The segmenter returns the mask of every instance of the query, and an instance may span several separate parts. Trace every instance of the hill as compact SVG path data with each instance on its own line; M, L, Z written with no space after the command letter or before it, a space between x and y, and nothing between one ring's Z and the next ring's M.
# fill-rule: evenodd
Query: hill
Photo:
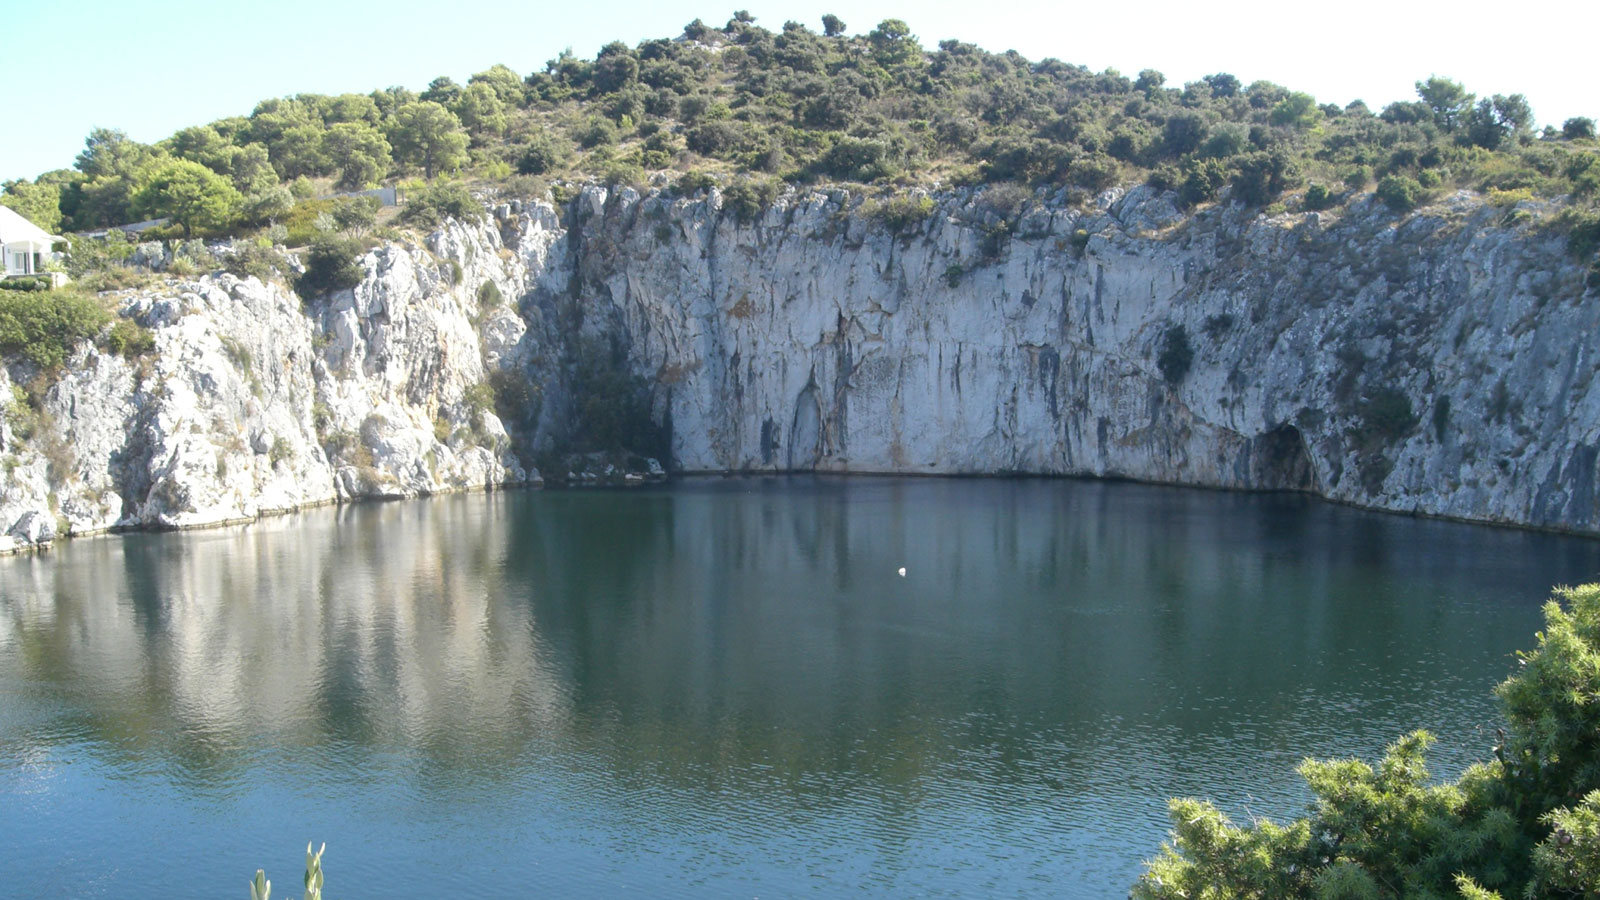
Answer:
M820 34L792 21L771 32L739 12L721 29L695 20L677 37L603 46L592 60L565 53L525 77L500 64L473 75L464 86L441 76L420 93L398 87L334 96L307 94L263 100L250 114L186 128L151 146L111 129L94 130L73 167L6 184L0 200L49 230L88 230L156 216L171 216L183 233L235 234L308 220L323 211L305 202L332 189L353 190L406 178L460 178L533 196L562 181L678 185L690 191L717 178L740 185L748 202L769 203L783 184L860 183L891 191L914 185L952 187L1007 181L1069 188L1087 198L1113 185L1143 181L1175 192L1188 207L1228 195L1251 206L1268 206L1300 188L1307 208L1327 207L1374 186L1389 205L1404 210L1459 188L1503 201L1569 195L1588 206L1600 189L1600 156L1592 120L1578 117L1534 135L1529 102L1519 94L1476 97L1461 85L1437 76L1417 84L1418 100L1371 111L1359 102L1343 108L1267 81L1246 85L1225 72L1173 87L1155 70L1125 75L946 41L927 51L901 20L886 20L864 34L847 35L845 22L827 15Z

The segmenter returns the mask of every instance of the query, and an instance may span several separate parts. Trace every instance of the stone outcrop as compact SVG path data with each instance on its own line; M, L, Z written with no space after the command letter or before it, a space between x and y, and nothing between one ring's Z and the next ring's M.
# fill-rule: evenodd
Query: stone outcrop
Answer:
M121 311L153 330L156 351L134 362L80 346L62 378L0 423L0 526L14 546L109 527L180 527L229 521L311 503L498 486L530 479L534 456L560 446L587 409L572 380L578 347L607 346L638 384L677 471L800 471L1089 475L1230 488L1300 490L1371 508L1600 534L1600 388L1594 381L1600 300L1535 203L1503 210L1464 193L1406 217L1362 197L1335 211L1264 213L1224 204L1186 215L1148 186L1074 205L1066 197L969 190L900 199L893 212L841 190L792 191L746 222L714 191L689 198L587 187L561 210L546 203L504 203L480 224L451 223L418 245L390 243L365 255L363 283L327 298L300 298L282 286L218 274L120 298ZM518 395L504 423L483 398ZM30 374L13 362L0 390Z

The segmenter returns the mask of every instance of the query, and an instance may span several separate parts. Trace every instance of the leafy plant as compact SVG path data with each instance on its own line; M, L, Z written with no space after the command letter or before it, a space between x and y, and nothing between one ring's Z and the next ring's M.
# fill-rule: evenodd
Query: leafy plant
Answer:
M364 248L356 239L333 236L324 236L316 241L307 252L305 263L306 268L297 281L296 289L303 296L324 295L334 291L354 288L364 278L364 271L357 261Z
M93 337L110 319L110 314L93 298L68 290L35 293L0 292L0 353L17 354L41 367L52 368L62 365L68 352L76 343Z
M1161 348L1157 363L1167 384L1175 386L1182 382L1191 368L1194 352L1184 325L1174 325L1168 327L1162 335Z
M1492 761L1471 766L1456 781L1432 782L1425 762L1433 738L1425 732L1413 732L1390 746L1376 767L1358 760L1306 761L1299 770L1315 798L1308 816L1283 825L1264 820L1237 827L1209 802L1184 798L1171 801L1172 839L1131 890L1136 900L1175 900L1179 898L1359 898L1462 897L1474 900L1527 897L1594 897L1600 885L1600 742L1600 705L1592 700L1600 694L1600 584L1558 589L1544 610L1546 626L1534 651L1521 654L1518 672L1495 689L1507 721Z

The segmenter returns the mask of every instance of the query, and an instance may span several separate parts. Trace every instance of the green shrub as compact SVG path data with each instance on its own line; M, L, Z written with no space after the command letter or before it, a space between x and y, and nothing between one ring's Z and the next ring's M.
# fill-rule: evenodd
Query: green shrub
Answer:
M69 249L67 257L67 272L75 281L109 269L121 269L134 251L135 247L122 232L113 230L100 239L81 236L69 236Z
M337 198L332 206L331 215L334 225L338 230L359 235L364 234L375 226L377 212L380 207L378 198L370 196Z
M1600 251L1600 211L1581 211L1570 209L1564 211L1553 220L1552 227L1559 231L1566 230L1568 251L1575 259L1582 260L1590 258Z
M18 355L44 368L53 368L62 365L68 352L77 342L93 338L110 319L110 315L96 299L68 290L43 292L0 292L0 353Z
M816 169L819 174L849 181L868 182L894 175L899 168L892 150L885 142L879 140L844 137L834 142L817 162Z
M436 181L411 191L399 217L402 222L422 228L431 229L438 228L447 217L469 223L481 221L487 215L483 205L473 197L464 186L457 182Z
M1203 331L1209 339L1215 341L1232 328L1236 321L1232 314L1222 313L1213 315L1207 317L1203 325Z
M1395 212L1406 212L1414 209L1421 203L1425 193L1422 185L1416 180L1404 175L1389 175L1380 181L1374 194Z
M1318 184L1312 184L1307 188L1304 198L1304 207L1308 210L1318 211L1330 208L1336 201L1336 195L1324 185Z
M107 349L128 359L135 359L153 351L155 347L154 338L150 331L137 323L127 319L118 319L109 330L106 342Z
M1164 379L1169 385L1176 386L1182 382L1190 370L1193 360L1194 352L1184 325L1174 325L1168 327L1163 333L1157 362Z
M86 275L72 283L74 287L88 293L125 290L144 287L156 280L158 276L148 270L131 268L119 265L113 265Z
M592 116L573 134L582 149L590 149L598 147L610 147L616 144L619 136L617 127L611 120L598 116Z
M517 158L516 168L519 173L530 175L543 175L555 170L565 162L566 154L554 138L547 134L541 134L528 143Z
M934 200L927 196L914 197L908 196L896 196L886 201L876 204L868 211L871 216L883 224L891 233L900 234L913 229L931 217L936 207Z
M674 185L674 189L679 195L687 197L716 187L717 183L716 178L707 172L699 171L692 171L682 174Z
M1410 398L1398 389L1386 387L1373 390L1359 408L1363 438L1389 445L1411 433L1418 422Z
M336 291L354 288L364 278L364 270L359 263L359 257L364 251L363 245L352 237L324 236L316 241L307 252L305 260L306 270L296 281L296 290L304 297L323 295Z
M1594 897L1600 880L1600 720L1600 628L1600 584L1558 589L1544 610L1546 629L1536 635L1538 649L1521 654L1515 674L1496 689L1506 724L1488 762L1469 767L1457 780L1441 783L1429 777L1426 754L1434 738L1416 731L1392 743L1376 766L1357 760L1307 761L1298 768L1314 799L1308 816L1283 824L1262 820L1236 827L1213 804L1189 798L1171 801L1172 839L1131 890L1134 900L1270 897L1279 900L1327 900L1331 898L1465 897L1469 899Z
M598 340L584 340L576 347L572 386L572 422L573 450L577 452L629 450L646 455L660 457L664 455L663 434L650 417L648 382L627 372L625 353L621 347Z
M254 277L265 282L282 273L288 271L287 261L282 254L270 247L252 241L235 244L232 252L223 257L222 263L224 270L241 278Z
M0 290L23 292L48 291L52 289L52 284L49 276L13 276L0 280Z
M1239 160L1233 180L1234 198L1250 206L1264 206L1276 199L1282 192L1294 186L1298 181L1297 170L1291 157L1281 149L1270 152L1253 153Z
M733 213L740 223L750 223L757 219L763 211L778 198L781 188L776 181L757 179L742 179L729 185L723 192L724 210Z
M284 461L290 459L293 455L293 449L291 444L286 438L279 436L274 439L269 451L269 463L275 467Z

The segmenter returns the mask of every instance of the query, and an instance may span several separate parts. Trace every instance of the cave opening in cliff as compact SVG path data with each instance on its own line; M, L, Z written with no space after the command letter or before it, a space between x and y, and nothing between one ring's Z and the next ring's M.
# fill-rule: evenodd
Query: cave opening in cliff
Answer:
M1316 472L1301 431L1295 425L1284 423L1252 440L1252 482L1255 487L1266 490L1316 492Z

